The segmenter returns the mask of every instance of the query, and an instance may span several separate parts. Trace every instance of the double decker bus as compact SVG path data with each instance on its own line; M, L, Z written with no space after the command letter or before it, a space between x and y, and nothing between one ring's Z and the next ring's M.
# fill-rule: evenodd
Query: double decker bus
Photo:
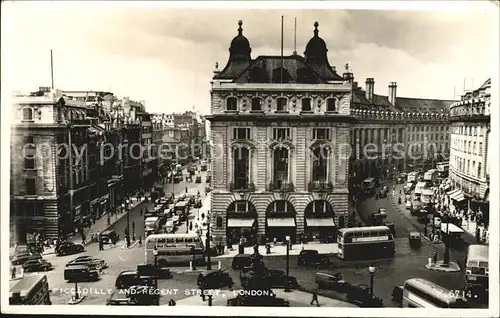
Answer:
M436 170L437 168L438 172L440 178L444 178L448 177L449 171L449 163L447 162L438 162L436 165Z
M395 249L394 236L390 228L386 226L372 226L368 227L343 228L338 231L337 241L338 245L338 258L345 260L374 259L388 257L393 257L395 253Z
M466 263L466 271L465 280L466 288L470 293L474 297L484 298L488 296L489 284L489 260L488 245L483 245L473 244L468 247Z
M203 264L205 259L205 253L201 239L195 232L187 233L180 233L156 234L148 236L145 242L145 260L146 264L154 264L155 262L154 250L157 249L157 264L161 266L167 266L167 264L178 263L188 263L194 259L197 264Z
M51 305L50 296L50 292L48 283L46 275L40 274L35 274L23 277L21 280L15 281L11 281L9 300L9 305Z
M451 291L430 281L420 278L413 278L406 281L403 288L403 294L402 307L405 308L469 308L467 301L459 291Z

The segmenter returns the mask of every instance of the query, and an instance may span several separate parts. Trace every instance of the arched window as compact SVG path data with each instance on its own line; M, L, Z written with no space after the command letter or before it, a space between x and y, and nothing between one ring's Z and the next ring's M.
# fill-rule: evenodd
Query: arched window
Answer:
M279 97L278 99L277 97L277 109L275 109L279 112L287 111L288 110L287 105L287 99L283 97Z
M309 98L303 98L302 101L302 111L308 112L312 111L311 104L311 99Z
M273 153L274 165L274 170L273 181L275 189L280 189L284 186L289 182L289 150L284 147L275 149Z
M334 98L328 98L327 101L327 112L333 112L337 111L336 108L335 102L336 102Z
M257 97L256 98L252 98L251 111L261 111L262 109L262 99Z
M330 154L329 148L323 147L317 147L313 150L312 171L312 182L328 182L328 165Z
M228 97L226 100L226 110L229 111L237 111L237 98L235 97Z
M248 189L250 180L250 151L245 147L235 147L232 152L233 158L233 166L234 190Z
M23 107L23 120L26 121L33 121L34 119L33 109L29 107L25 107L24 109Z

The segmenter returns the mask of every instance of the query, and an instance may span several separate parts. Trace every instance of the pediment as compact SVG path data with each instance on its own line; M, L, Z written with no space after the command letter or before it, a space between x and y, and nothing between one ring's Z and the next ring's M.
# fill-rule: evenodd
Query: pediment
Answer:
M332 149L333 147L332 143L328 140L316 140L309 144L309 149L313 150L314 149L318 148L329 149L327 148Z
M292 142L288 140L272 140L269 145L269 149L270 148L274 150L278 148L286 148L290 150L295 148Z
M230 145L231 149L236 148L248 148L246 149L251 150L255 149L255 146L253 142L248 140L235 140L237 141L233 141Z

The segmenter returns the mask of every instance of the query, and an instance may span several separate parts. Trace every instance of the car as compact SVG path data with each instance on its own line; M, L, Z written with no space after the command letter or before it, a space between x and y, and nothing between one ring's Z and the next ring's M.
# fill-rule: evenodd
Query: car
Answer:
M80 244L76 244L72 242L63 242L55 251L56 256L62 256L80 253L85 251L84 246Z
M339 292L347 292L350 286L350 284L344 280L343 280L341 272L335 272L321 271L316 273L315 277L315 281L319 288L335 290Z
M119 235L116 231L112 230L106 230L108 231L103 231L100 235L103 244L110 244L114 241L115 242L119 241Z
M199 199L197 199L193 205L194 208L201 208L202 206L202 201Z
M201 289L215 289L223 287L232 287L234 283L231 277L228 272L223 269L216 269L214 270L207 270L199 274L197 281L197 286Z
M98 269L100 268L103 269L108 267L108 266L105 260L100 259L89 256L81 256L72 260L65 265L67 266L73 264L83 265L87 264Z
M424 214L420 212L419 216L417 217L417 221L420 223L425 224L429 224L430 222L430 220L429 215L425 214Z
M211 176L207 176L206 179L206 183L211 183Z
M153 286L154 282L154 277L148 276L139 277L137 270L128 270L120 272L115 281L115 288L120 289L128 289L133 286L143 285L148 286Z
M252 258L250 254L238 254L234 256L232 263L232 269L243 269L243 268L251 265L252 263Z
M66 267L64 271L64 280L71 282L94 281L99 281L99 272L98 270L87 265L79 265L75 264Z
M14 256L11 261L11 264L16 266L23 265L25 262L33 260L42 259L42 258L41 254L37 253L21 253L14 255Z
M415 232L410 232L408 236L410 248L420 248L422 243L421 234L418 232L413 231Z
M408 210L411 210L413 205L411 201L409 200L407 200L405 204L405 208Z
M371 294L369 286L365 284L353 284L349 289L346 296L347 302L355 304L361 307L369 307L378 308L383 307L383 303L382 299Z
M330 259L326 256L321 254L316 250L301 250L301 251L298 256L298 265L327 265L331 263Z
M407 174L406 173L402 173L397 177L396 181L399 185L400 184L404 183L407 178Z
M269 269L268 271L270 280L271 287L274 288L284 288L286 284L287 278L286 273L282 270ZM293 289L299 288L298 287L298 282L296 277L292 276L288 276L288 286Z
M442 221L440 217L434 217L434 221L432 222L434 222L434 226L439 227L440 227Z
M201 176L197 176L195 180L195 183L201 183L202 181Z
M379 196L380 198L384 198L387 197L387 196L389 192L389 188L387 186L383 186L379 191Z
M32 260L29 260L25 262L22 266L24 272L33 272L48 271L54 269L53 265L49 262L45 260L41 259L36 259Z

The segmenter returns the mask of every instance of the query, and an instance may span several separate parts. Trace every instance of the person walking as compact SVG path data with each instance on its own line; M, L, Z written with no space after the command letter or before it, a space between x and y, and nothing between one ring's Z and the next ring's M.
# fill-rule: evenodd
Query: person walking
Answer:
M318 301L318 297L317 290L314 290L312 294L312 299L310 303L310 305L313 305L315 302L318 307L320 306L320 305Z
M11 277L11 279L15 279L16 277L16 267L14 266L12 266Z
M475 235L477 244L480 244L480 237L481 239L480 233L480 229L477 225L476 223L476 231Z

